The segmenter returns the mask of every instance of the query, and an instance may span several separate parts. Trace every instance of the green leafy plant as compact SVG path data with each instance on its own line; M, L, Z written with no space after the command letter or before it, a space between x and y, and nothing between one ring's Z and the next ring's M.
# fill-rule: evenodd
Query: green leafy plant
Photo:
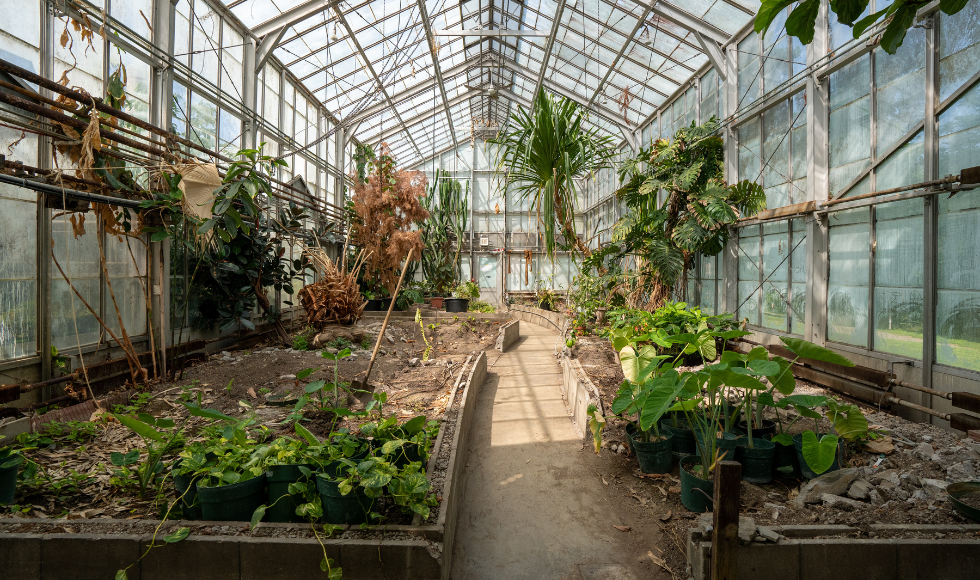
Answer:
M473 280L461 282L452 292L454 298L475 300L479 298L481 294L479 286Z
M430 215L423 223L421 227L422 240L425 248L422 255L422 263L423 273L435 296L447 296L460 278L460 259L462 248L461 240L467 227L468 212L469 184L463 185L458 181L451 178L447 171L437 171L434 181L430 184L426 201L426 207Z
M889 54L894 54L903 42L908 30L915 24L916 12L930 4L930 0L897 0L884 8L863 18L860 17L869 6L868 0L833 0L830 4L830 10L836 15L838 23L853 28L853 38L858 39L866 30L879 21L887 23L879 41L881 47ZM815 26L820 4L820 0L805 0L797 4L796 0L763 0L757 14L754 27L757 33L765 34L773 22L783 10L796 4L784 23L788 35L796 37L805 45L812 43L815 33ZM940 0L939 9L944 13L950 15L956 14L966 6L968 0Z
M110 457L112 464L120 468L120 475L124 477L133 477L140 497L144 497L149 489L158 483L163 467L161 460L164 455L175 450L177 442L183 437L183 429L191 417L199 417L213 421L233 421L233 419L217 410L200 408L200 396L197 404L182 403L190 414L178 424L171 419L154 417L150 415L141 413L136 417L115 413L113 417L136 434L142 442L143 450L134 450L124 454L114 451Z
M428 361L433 349L433 345L426 336L421 314L421 309L416 309L415 321L419 326L423 341L426 346L422 356L422 361ZM430 324L430 330L434 326Z
M631 306L652 310L667 302L676 284L685 280L694 255L714 256L722 251L730 238L729 226L739 218L753 215L766 208L765 192L760 185L747 181L727 186L723 180L723 141L719 135L720 123L713 118L700 126L693 124L676 132L672 140L660 139L650 147L641 149L637 156L624 162L617 171L623 185L615 194L627 205L627 212L613 228L613 243L603 250L603 256L616 260L629 256L636 257L643 291L633 297ZM660 189L667 193L663 203L657 203Z
M591 252L577 235L574 218L579 194L575 180L611 166L616 153L612 138L600 135L599 130L586 122L587 112L573 100L554 96L542 89L536 96L532 112L520 107L513 114L498 137L486 142L498 146L496 164L497 168L507 173L508 186L522 202L527 199L543 225L546 252L550 257L558 250L577 250L586 256Z
M492 305L485 301L479 300L471 300L468 305L468 311L471 312L494 313L496 310Z
M309 350L309 346L308 339L302 335L294 337L292 345L293 349L302 351Z

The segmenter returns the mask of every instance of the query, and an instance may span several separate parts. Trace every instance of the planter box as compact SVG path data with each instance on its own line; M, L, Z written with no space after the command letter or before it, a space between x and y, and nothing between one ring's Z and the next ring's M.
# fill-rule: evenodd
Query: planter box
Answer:
M441 480L432 484L441 487L442 502L426 523L417 514L412 525L379 526L368 531L357 526L342 526L333 539L322 540L328 554L343 568L345 580L388 578L402 580L448 580L450 571L469 432L473 418L475 403L487 375L487 356L483 353L467 358L451 393L446 415L456 420L439 431L427 468L430 479L440 466ZM179 527L190 527L191 535L182 542L152 549L145 559L128 569L129 580L162 580L207 578L215 580L289 580L318 575L323 553L308 524L261 523L250 533L246 522L167 521L156 540ZM151 538L151 530L161 522L152 520L71 519L0 519L0 567L4 580L44 580L64 578L74 580L104 580L113 578L118 570L134 564ZM4 531L15 527L29 528L32 532Z
M513 320L499 327L495 348L502 353L506 352L519 338L519 320Z
M738 545L738 578L794 580L832 580L852 578L892 580L917 580L921 579L968 580L976 578L980 563L980 539L858 539L843 537L825 537L858 532L857 528L840 525L767 526L782 537L776 542L751 542ZM711 533L697 527L688 531L688 559L691 571L690 576L695 580L710 580ZM898 529L907 533L966 532L980 533L980 525L944 526L871 524L871 531L892 532Z

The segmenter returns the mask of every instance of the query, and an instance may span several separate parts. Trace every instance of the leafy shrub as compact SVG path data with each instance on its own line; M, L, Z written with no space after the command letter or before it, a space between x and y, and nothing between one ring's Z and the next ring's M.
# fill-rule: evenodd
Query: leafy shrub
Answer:
M495 309L492 305L485 301L479 300L470 300L468 307L468 311L473 312L494 313Z
M474 281L470 280L470 281L461 282L453 291L453 297L457 298L474 300L480 298L480 290L478 285Z
M617 352L626 346L638 347L652 344L657 346L659 351L666 354L676 354L677 346L666 338L672 336L687 333L696 333L709 328L716 331L726 331L736 327L737 323L731 314L725 314L718 316L705 316L698 307L689 307L685 302L671 302L652 312L627 308L611 310L606 317L612 322L606 333ZM714 339L706 335L700 347L705 358L713 360L716 354Z

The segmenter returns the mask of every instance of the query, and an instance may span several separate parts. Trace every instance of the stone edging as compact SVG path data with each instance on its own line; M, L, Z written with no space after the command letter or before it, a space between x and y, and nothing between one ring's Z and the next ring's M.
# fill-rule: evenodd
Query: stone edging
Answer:
M946 580L974 580L980 567L980 539L860 539L828 536L842 536L860 530L844 525L789 525L785 526L758 526L761 536L771 541L740 542L738 550L738 578L779 578L783 580L818 580L828 578L885 578L899 580L934 578ZM695 580L710 580L711 532L697 527L688 531L688 546L689 576ZM955 526L870 524L870 530L882 533L894 532L897 528L907 533L968 532L980 533L980 525L965 525Z
M448 444L448 463L443 484L442 498L436 523L419 525L418 515L413 526L391 525L362 530L357 526L341 528L339 538L322 540L328 555L342 567L345 580L388 578L402 580L448 580L451 568L452 546L461 498L467 441L476 401L487 374L487 356L483 353L467 359L455 385L446 410L456 407L458 414L451 439L445 440L441 429L426 471L432 474L444 446ZM317 575L324 552L315 538L247 536L247 522L178 521L167 524L166 528L190 527L193 533L184 541L152 549L145 559L128 569L129 580L168 580L184 578L207 578L211 580L287 580ZM157 526L158 520L65 520L59 519L0 519L0 525L22 525L51 530L26 533L0 533L0 570L5 580L104 580L115 577L115 572L136 562L151 538L150 534L100 533L58 533L93 526L145 524ZM308 535L310 525L261 523L256 530L262 533ZM208 528L211 535L193 534L194 528Z
M563 332L566 328L567 322L565 317L561 313L520 305L510 305L510 310L512 317L546 328L553 328L559 332Z
M520 321L516 319L513 319L499 327L495 348L501 353L504 353L519 339L520 333L519 327Z

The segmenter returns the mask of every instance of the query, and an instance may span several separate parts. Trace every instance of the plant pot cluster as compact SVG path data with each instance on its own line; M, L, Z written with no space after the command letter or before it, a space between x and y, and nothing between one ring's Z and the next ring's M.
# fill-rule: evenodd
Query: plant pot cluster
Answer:
M295 426L300 438L282 437L268 443L254 441L236 428L231 437L187 446L173 469L175 491L181 502L183 519L213 521L320 522L337 525L364 523L379 516L372 511L378 499L385 496L391 497L406 510L427 515L435 500L428 492L429 483L424 474L429 445L434 439L437 427L420 416L400 426L394 417L379 424L367 423L361 426L359 436L340 429L323 442L299 424Z
M742 466L742 479L759 485L770 482L775 474L812 478L840 468L844 440L862 438L867 432L867 421L858 408L827 397L792 394L796 385L790 368L796 361L772 356L762 346L746 354L729 351L717 356L714 345L747 334L739 330L714 331L704 327L697 331L664 337L653 333L642 334L640 342L649 340L657 345L638 344L631 337L613 336L613 346L618 348L625 379L612 405L612 412L627 420L627 437L643 473L665 473L671 470L673 454L680 457L682 504L695 513L710 510L713 484L711 472L717 460L738 461ZM785 338L783 342L797 357L849 365L850 361L826 349L798 339ZM801 417L819 420L823 416L815 410L824 407L836 434L820 434L810 430L790 438L786 431ZM798 417L787 426L761 418L764 408L795 408ZM687 358L700 353L705 364L699 371L678 372L678 367L689 365ZM785 395L777 402L773 396L776 390ZM746 419L735 424L738 416L744 412Z

